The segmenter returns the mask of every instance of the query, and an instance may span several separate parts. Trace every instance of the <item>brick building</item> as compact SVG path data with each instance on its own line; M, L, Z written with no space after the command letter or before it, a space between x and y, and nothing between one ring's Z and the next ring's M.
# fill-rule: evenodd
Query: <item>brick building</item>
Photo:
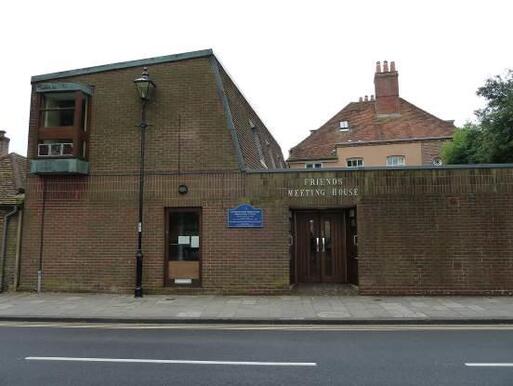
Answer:
M285 293L298 283L350 283L358 286L361 294L491 293L500 294L513 292L513 243L509 237L513 229L512 208L513 172L511 165L471 167L420 167L361 169L287 169L279 146L241 94L210 50L175 55L42 75L33 77L28 152L31 173L27 176L20 286L24 290L71 291L132 292L135 284L135 254L137 239L139 168L139 122L142 105L132 82L146 65L158 88L147 106L147 116L143 234L143 285L145 293Z
M444 142L451 140L455 127L452 121L442 120L399 97L398 72L393 61L390 68L385 60L383 66L377 61L374 79L376 97L360 98L359 102L351 102L317 130L311 131L310 135L291 150L288 164L293 168L350 167L404 166L429 165L441 165L440 150Z
M26 169L27 167L26 158L16 153L9 153L9 145L10 139L5 136L5 130L0 131L0 229L2 229L2 233L0 237L0 292L17 286L19 277L19 266L21 247L21 235L23 211L23 203L25 184Z

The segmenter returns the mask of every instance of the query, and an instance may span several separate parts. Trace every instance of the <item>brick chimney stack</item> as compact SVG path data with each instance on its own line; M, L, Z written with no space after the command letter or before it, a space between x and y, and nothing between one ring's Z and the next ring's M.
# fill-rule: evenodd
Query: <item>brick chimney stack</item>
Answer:
M390 62L390 69L387 61L383 61L383 69L380 62L376 62L376 71L374 79L376 101L375 106L376 114L384 116L398 114L400 113L399 109L400 105L399 98L398 73L395 67L395 62Z
M10 140L9 138L5 136L6 131L2 130L0 130L0 157L7 155L9 152L9 144Z

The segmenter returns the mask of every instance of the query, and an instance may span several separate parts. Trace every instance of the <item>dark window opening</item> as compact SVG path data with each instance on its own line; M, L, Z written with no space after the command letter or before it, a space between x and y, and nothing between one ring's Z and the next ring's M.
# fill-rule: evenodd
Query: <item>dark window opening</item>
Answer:
M45 94L43 98L42 119L43 127L48 128L54 127L73 126L74 122L75 108L75 93L53 93L51 94Z

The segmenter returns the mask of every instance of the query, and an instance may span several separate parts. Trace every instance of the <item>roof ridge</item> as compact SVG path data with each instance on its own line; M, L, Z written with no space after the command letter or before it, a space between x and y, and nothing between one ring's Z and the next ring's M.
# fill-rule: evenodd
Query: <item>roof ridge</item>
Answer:
M203 49L205 50L200 50L168 55L128 61L118 62L107 64L57 72L32 76L31 83L74 76L94 73L134 67L171 62L210 56L214 55L213 50L211 49Z

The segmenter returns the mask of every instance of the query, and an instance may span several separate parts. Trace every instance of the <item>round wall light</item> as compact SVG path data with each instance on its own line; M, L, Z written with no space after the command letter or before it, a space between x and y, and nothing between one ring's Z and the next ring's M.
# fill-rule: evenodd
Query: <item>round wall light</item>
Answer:
M180 185L178 188L178 190L179 194L183 195L187 193L188 193L188 187L185 185Z

